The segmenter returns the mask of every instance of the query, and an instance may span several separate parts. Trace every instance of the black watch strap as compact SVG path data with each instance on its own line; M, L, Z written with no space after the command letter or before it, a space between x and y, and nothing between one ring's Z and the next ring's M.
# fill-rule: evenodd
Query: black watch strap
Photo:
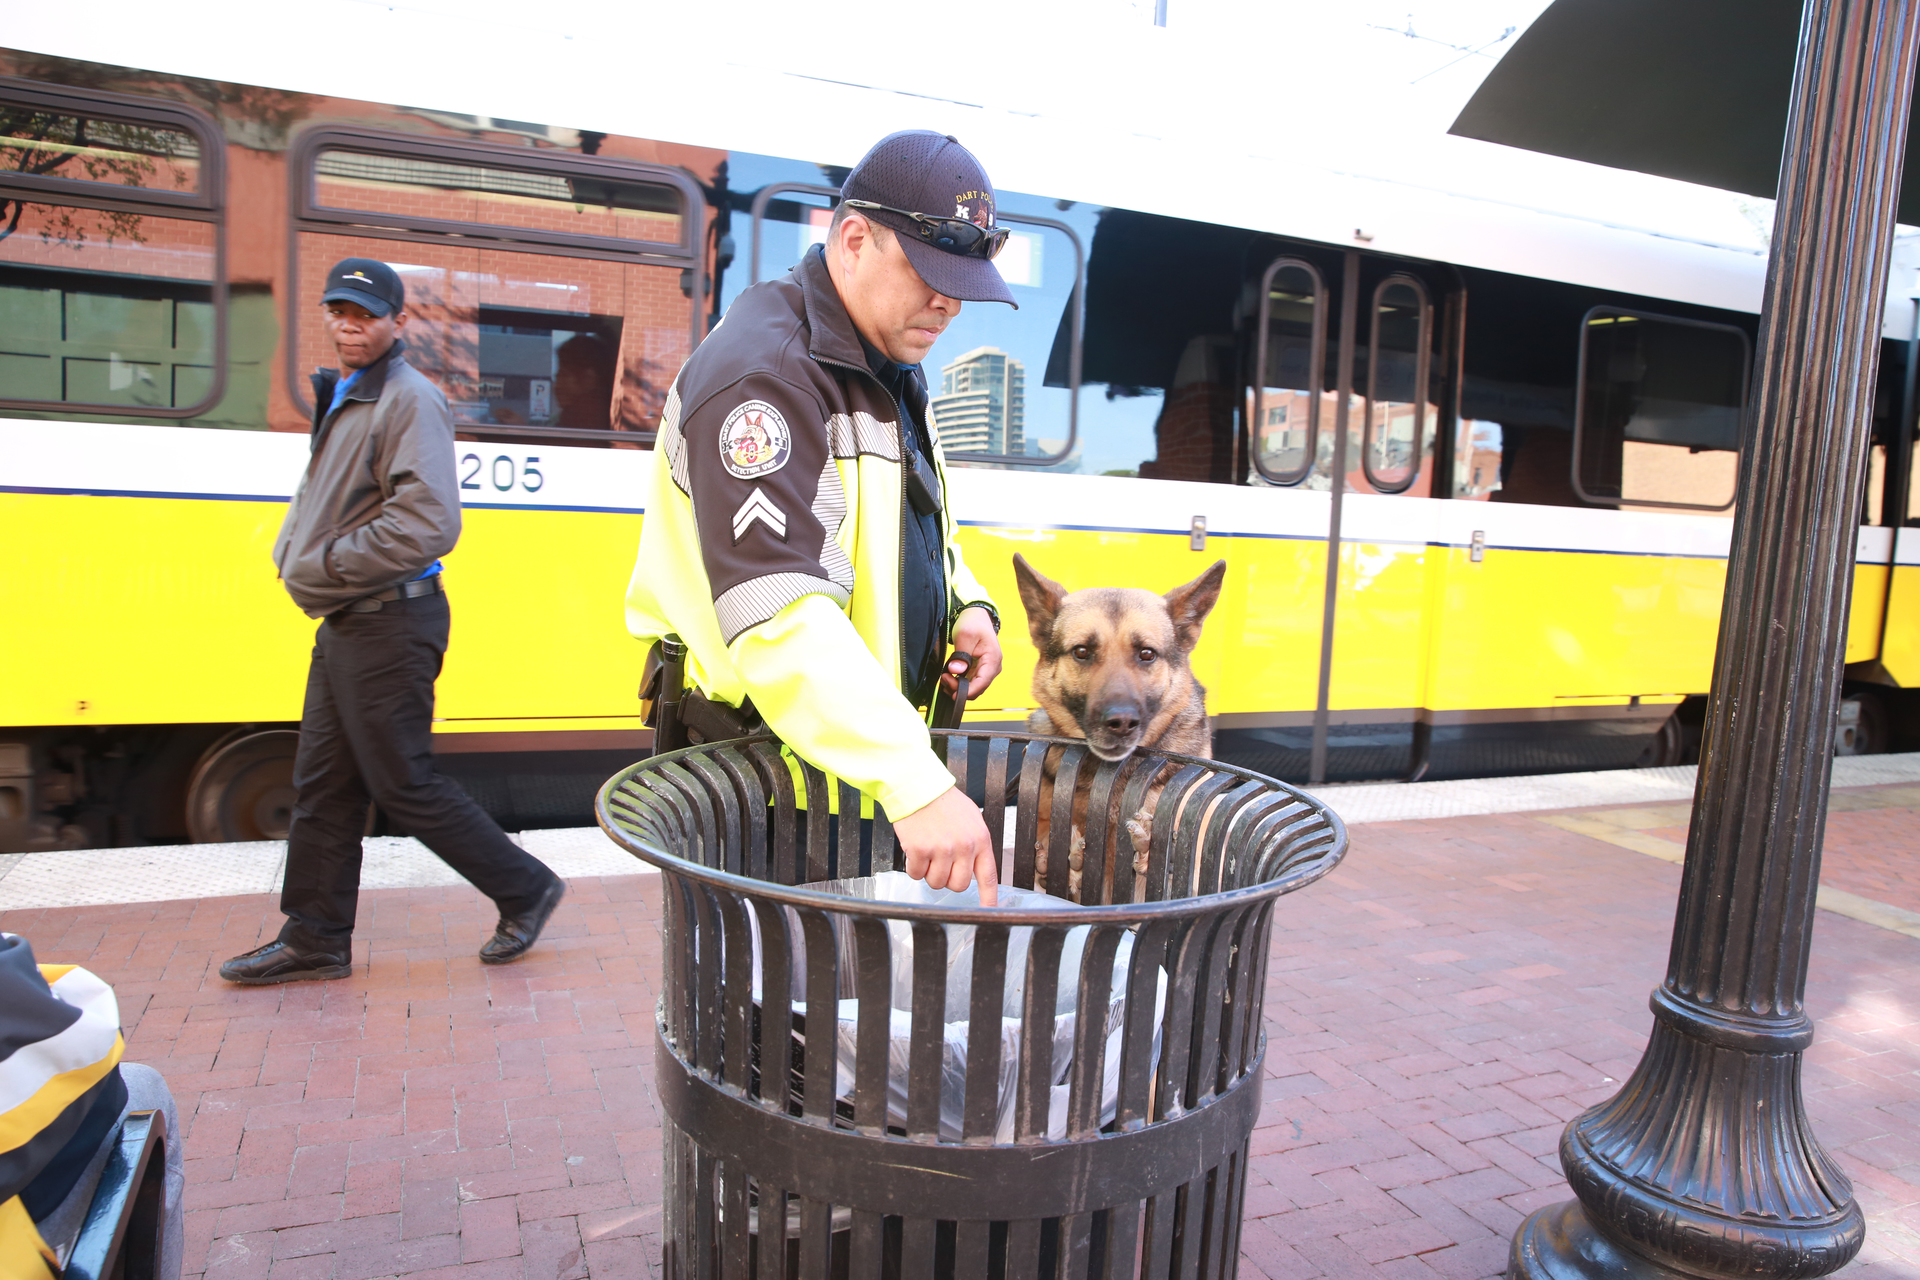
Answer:
M979 608L988 613L996 635L1000 633L1002 624L996 608L990 601L976 600L961 604L954 611L948 631L950 636L957 624L960 614L971 608Z

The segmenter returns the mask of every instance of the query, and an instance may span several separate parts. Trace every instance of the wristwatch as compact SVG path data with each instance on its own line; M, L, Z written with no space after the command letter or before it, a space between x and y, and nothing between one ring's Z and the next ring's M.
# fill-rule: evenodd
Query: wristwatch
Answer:
M978 608L984 610L989 616L996 636L1001 630L1001 620L996 609L990 601L977 600L961 604L955 609L948 629L949 637L957 626L959 615L969 608Z

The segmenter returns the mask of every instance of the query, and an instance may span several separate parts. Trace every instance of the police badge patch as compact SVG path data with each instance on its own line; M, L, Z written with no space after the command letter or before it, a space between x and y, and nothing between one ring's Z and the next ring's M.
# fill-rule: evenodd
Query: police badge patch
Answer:
M791 434L779 411L766 402L751 399L734 409L725 420L719 434L719 447L724 468L734 477L747 480L765 476L782 468L791 456Z

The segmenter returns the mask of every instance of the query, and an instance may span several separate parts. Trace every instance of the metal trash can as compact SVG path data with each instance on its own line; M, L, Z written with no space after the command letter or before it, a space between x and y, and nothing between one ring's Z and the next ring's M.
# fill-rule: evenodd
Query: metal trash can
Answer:
M1079 839L1079 901L983 909L941 889L907 902L844 896L854 876L896 886L897 845L883 814L863 825L858 792L785 754L770 737L711 743L651 758L614 776L599 793L598 819L611 838L663 872L664 956L654 1083L665 1116L663 1256L668 1277L871 1277L1234 1276L1250 1136L1259 1113L1265 1044L1261 1021L1273 900L1328 873L1347 849L1344 824L1318 800L1280 782L1218 762L1144 751L1116 764L1092 758L1082 741L944 730L934 736L960 784L984 806L1007 885L1065 896ZM1042 799L1049 790L1046 884L1034 885ZM1149 823L1130 823L1155 785L1163 787ZM1087 791L1076 833L1073 778Z

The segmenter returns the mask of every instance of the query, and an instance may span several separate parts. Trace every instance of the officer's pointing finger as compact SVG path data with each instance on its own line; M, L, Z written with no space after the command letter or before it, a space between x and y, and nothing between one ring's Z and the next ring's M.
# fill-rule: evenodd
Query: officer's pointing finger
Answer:
M974 870L978 880L981 905L985 907L997 907L997 861L990 849L982 849L976 853L974 860Z

